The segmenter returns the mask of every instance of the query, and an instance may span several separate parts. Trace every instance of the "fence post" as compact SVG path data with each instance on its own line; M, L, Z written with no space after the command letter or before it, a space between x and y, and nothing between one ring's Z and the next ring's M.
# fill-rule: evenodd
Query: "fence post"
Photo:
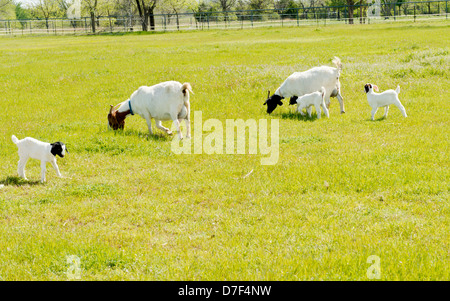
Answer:
M447 7L448 0L446 0L446 20L448 17L448 5Z
M344 18L345 24L347 24L347 20L346 16L347 6L344 6Z
M396 4L394 4L394 22L396 19Z
M296 10L297 14L296 16L297 20L297 26L299 26L299 8L297 8L297 12Z
M414 4L414 22L416 22L416 4Z

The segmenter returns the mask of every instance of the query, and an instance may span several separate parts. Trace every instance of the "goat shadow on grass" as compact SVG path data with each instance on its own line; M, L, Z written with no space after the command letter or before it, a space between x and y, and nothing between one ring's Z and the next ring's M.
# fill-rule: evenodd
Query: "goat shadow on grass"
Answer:
M308 122L312 122L317 120L317 114L316 112L312 112L311 117L311 119L306 112L304 116L303 116L299 113L296 111L288 111L290 112L285 112L279 113L272 115L275 116L279 117L282 119L287 119L303 121ZM321 116L322 118L324 117L322 116Z
M39 180L32 181L30 180L26 180L20 177L12 176L7 176L6 178L0 181L0 184L2 184L6 186L24 186L28 185L30 186L39 185L41 184Z
M373 121L370 117L365 121L374 122L378 122L386 120L388 118L386 118L382 116L383 117L375 118Z
M140 138L146 139L148 142L148 140L159 141L171 141L173 136L177 134L176 132L171 135L164 133L158 129L159 130L153 130L153 134L149 134L149 132L147 131L141 131L133 129L128 129L124 130L118 130L114 132L118 134L125 136L134 136Z

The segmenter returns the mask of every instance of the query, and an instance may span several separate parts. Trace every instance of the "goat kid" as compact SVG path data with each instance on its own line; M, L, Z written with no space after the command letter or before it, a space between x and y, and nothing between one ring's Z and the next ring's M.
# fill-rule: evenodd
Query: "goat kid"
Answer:
M337 97L340 104L341 113L345 113L344 102L340 92L340 85L339 78L342 68L342 64L339 58L336 57L332 60L336 67L323 66L315 67L303 72L295 72L287 78L271 97L270 95L270 91L267 99L264 103L267 107L267 113L271 113L276 107L282 105L282 99L290 97L290 103L295 105L297 97L320 90L324 86L326 90L325 101L328 109L330 104L330 97Z
M400 92L400 85L397 86L396 90L387 90L381 93L376 93L372 90L378 91L378 86L368 83L364 87L367 98L369 104L372 109L371 114L371 119L374 120L374 117L379 107L385 107L385 112L383 118L387 117L389 109L389 105L394 105L398 107L405 118L407 115L404 107L399 100L398 95Z
M18 165L18 172L19 176L27 180L25 173L25 166L29 158L37 159L41 161L41 183L45 182L46 164L48 162L50 162L55 170L58 177L62 177L56 162L56 156L65 157L65 152L69 153L64 143L60 142L50 143L43 142L33 138L29 137L19 140L16 136L12 135L12 140L14 144L18 147L19 160Z
M317 114L317 118L320 119L321 117L321 106L327 118L329 116L329 112L325 103L325 99L326 89L322 86L321 90L298 97L296 101L297 105L297 110L302 116L306 116L305 115L302 110L306 107L308 114L309 118L311 118L311 109L313 105L316 110Z
M129 115L138 115L146 120L148 127L149 133L153 134L151 123L151 118L155 119L156 127L164 131L169 135L173 132L161 124L162 121L171 120L174 122L178 133L179 139L184 139L180 129L180 122L184 119L186 123L186 138L190 138L190 113L189 92L193 93L190 83L181 83L174 81L167 81L149 87L145 86L140 87L133 93L129 99L115 106L111 105L108 117L108 126L115 130L124 128L125 118Z

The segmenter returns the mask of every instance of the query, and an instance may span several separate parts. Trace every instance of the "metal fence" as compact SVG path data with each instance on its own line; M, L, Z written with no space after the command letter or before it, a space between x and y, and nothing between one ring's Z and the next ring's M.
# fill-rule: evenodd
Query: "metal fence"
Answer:
M399 3L397 2L381 4L378 8L379 16L367 17L374 7L368 4L348 6L339 6L299 8L255 10L219 12L203 12L176 14L156 14L154 28L148 30L159 31L199 30L216 29L229 29L265 27L324 25L356 23L364 24L388 22L395 22L405 20L423 20L448 19L449 11L448 0L440 1L410 2ZM90 17L83 17L79 19L0 20L0 35L14 35L47 34L59 35L64 34L93 34L92 22ZM141 19L137 16L97 16L95 22L96 33L110 33L142 31Z

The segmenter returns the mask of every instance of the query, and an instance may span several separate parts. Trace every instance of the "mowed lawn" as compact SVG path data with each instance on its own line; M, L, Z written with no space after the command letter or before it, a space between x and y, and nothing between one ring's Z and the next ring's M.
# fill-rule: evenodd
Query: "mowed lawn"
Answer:
M81 280L369 280L367 272L374 262L367 259L372 255L379 257L380 280L446 280L450 279L449 126L450 23L445 21L429 23L393 23L382 25L277 28L129 35L22 37L0 38L1 129L0 133L0 221L0 280L67 280L74 266L66 259L72 255L80 258ZM125 101L139 86L155 84L167 80L190 82L195 95L191 95L191 113L202 111L203 122L214 117L225 125L227 119L279 120L279 159L276 165L261 165L262 154L174 154L171 150L171 139L153 126L155 135L149 137L145 120L137 116L127 117L124 132L107 131L108 105ZM262 105L269 89L273 92L293 72L320 65L330 65L334 56L340 57L343 64L341 83L347 113L340 115L337 98L331 101L330 118L312 119L300 117L286 101L269 116ZM12 133L20 139L29 136L48 142L64 141L71 154L57 160L64 178L58 178L49 163L47 167L47 182L41 185L39 161L30 159L26 169L29 182L17 178L17 148L11 141ZM387 119L382 119L384 110L380 109L373 122L363 87L368 82L375 84L383 91L401 86L400 98L409 116L405 119L393 105Z

